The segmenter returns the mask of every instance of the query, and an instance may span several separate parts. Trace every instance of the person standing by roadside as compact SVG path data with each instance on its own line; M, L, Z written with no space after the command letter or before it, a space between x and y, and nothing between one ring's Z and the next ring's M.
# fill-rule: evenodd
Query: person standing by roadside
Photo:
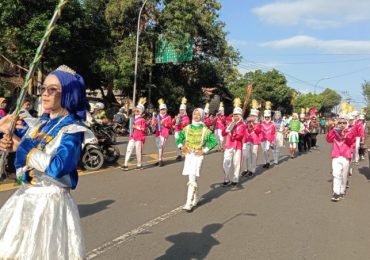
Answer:
M322 116L320 120L320 134L326 134L326 128L327 122L325 116Z

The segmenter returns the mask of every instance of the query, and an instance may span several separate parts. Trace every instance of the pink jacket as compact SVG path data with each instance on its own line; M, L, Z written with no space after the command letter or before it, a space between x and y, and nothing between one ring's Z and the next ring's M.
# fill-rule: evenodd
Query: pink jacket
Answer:
M362 140L365 136L365 124L359 120L358 119L355 123L355 125L357 129L357 137L360 137Z
M226 133L226 129L225 127L222 131L222 135L227 137L226 138L225 149L233 149L242 150L243 146L243 139L245 132L245 125L243 121L241 119L240 121L236 123L236 124L230 133Z
M243 140L243 143L251 143L254 145L259 145L261 142L260 136L261 132L261 125L258 123L253 123L250 125L247 123L246 122L245 133Z
M223 130L225 127L225 116L221 115L218 114L214 119L214 128L215 130L219 129Z
M275 141L276 135L276 131L274 123L272 121L266 122L268 121L263 121L261 124L261 140L262 142L267 141L271 142L269 143L274 143Z
M204 119L204 123L209 129L211 127L213 122L212 121L212 120L210 116L206 116Z
M184 128L188 125L189 125L190 121L189 117L185 114L180 117L180 122L177 126L176 124L176 120L175 118L173 119L174 131L177 132L181 131Z
M331 155L332 158L337 158L341 156L346 157L344 158L351 159L352 157L352 150L351 146L354 144L355 140L355 136L351 130L347 128L347 129L343 130L331 129L328 133L326 138L327 142L332 143L333 143Z
M133 132L129 139L130 140L132 139L136 141L143 141L141 142L145 143L146 123L145 120L143 117L139 116L140 117L135 118L133 124ZM138 128L140 129L137 129Z
M172 126L172 121L171 117L167 114L166 114L162 117L161 115L160 118L160 122L161 128L159 131L158 122L158 117L155 118L154 125L156 129L155 131L155 135L156 137L161 136L165 138L168 138L170 130Z

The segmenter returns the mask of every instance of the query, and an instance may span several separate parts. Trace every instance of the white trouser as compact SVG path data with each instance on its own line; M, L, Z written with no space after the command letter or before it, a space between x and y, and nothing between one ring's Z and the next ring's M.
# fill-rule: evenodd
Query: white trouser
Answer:
M215 132L216 138L218 142L218 146L220 150L221 150L223 146L224 136L222 134L222 129L216 129Z
M249 171L255 174L257 161L258 150L258 146L260 145L255 145L249 142L243 144L243 170L245 171Z
M175 141L179 138L179 133L181 132L177 131L174 133ZM177 156L182 156L182 150L179 148L177 148Z
M356 137L355 146L355 154L354 152L355 159L354 157L356 164L359 160L359 155L360 143L361 139L360 137Z
M263 157L264 161L264 164L269 163L270 163L269 154L270 146L270 142L268 141L264 141L261 143L261 147L263 152L264 158Z
M134 147L136 151L137 164L140 168L142 162L142 158L143 142L141 141L136 141L132 139L128 142L125 158L125 162L124 165L127 166L128 164L128 162L132 154Z
M239 180L240 171L242 160L242 151L238 149L225 149L224 154L224 158L223 165L225 176L224 175L225 181L227 181L238 182ZM233 167L234 172L231 172L231 171Z
M283 147L283 142L284 138L283 133L279 132L277 132L276 137L276 139L273 154L274 159L274 163L277 164L279 163L279 159L281 150L282 145Z
M341 156L342 157L334 158L332 160L332 164L333 184L333 192L338 195L343 194L345 193L347 182L348 177L350 160L346 158Z
M167 138L161 137L163 136L157 136L155 142L156 140L156 146L158 150L158 161L163 161L163 152L165 144L166 144Z

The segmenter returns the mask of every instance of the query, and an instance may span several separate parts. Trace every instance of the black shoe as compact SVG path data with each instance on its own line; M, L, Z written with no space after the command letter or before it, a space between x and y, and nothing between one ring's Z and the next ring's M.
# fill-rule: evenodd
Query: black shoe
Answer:
M153 165L158 166L159 166L159 162L157 162Z
M248 174L248 176L252 177L254 174L253 172L249 171Z
M128 171L128 166L121 166L120 168L125 171Z
M334 193L331 199L331 201L336 202L340 200L341 199L341 195L337 194Z
M261 167L266 168L267 166L267 164L265 164Z
M158 164L159 167L163 167L164 166L164 162L163 161L159 161Z
M241 176L245 177L246 175L247 177L248 171L243 171L241 174Z
M229 181L224 181L222 185L224 186L222 187L226 187L230 185L232 183Z
M235 187L236 186L238 185L238 182L231 182L231 185Z
M270 167L270 163L267 163L265 168L269 168Z
M180 155L176 157L177 162L178 161L181 161L182 160L182 156Z

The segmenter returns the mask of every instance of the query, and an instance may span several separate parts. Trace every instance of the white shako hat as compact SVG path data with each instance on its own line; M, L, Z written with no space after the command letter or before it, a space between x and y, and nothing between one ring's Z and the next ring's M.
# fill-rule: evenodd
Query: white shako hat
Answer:
M257 116L258 118L259 112L258 108L257 110L258 106L258 101L255 99L253 99L252 102L252 107L250 111L250 117L251 115L253 116Z
M141 111L141 113L143 113L145 109L145 106L144 106L146 102L146 98L145 97L141 97L143 98L140 98L136 107L137 109Z

